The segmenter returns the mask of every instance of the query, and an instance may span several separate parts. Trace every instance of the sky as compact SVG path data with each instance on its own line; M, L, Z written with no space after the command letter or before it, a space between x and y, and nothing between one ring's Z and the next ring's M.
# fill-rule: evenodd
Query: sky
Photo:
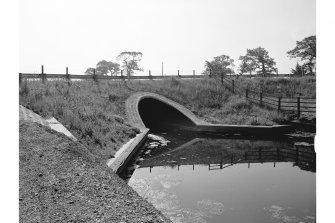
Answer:
M19 70L24 73L35 72L40 72L42 64L46 73L65 73L65 67L69 67L69 74L83 74L88 67L94 67L101 59L116 62L117 55L124 51L139 51L143 53L143 58L139 65L145 70L139 74L146 75L150 69L153 75L160 75L163 61L165 74L177 74L177 69L182 74L191 74L194 69L197 75L202 72L206 60L211 61L213 57L225 54L234 59L236 72L239 64L238 57L246 54L247 49L261 47L265 48L276 62L279 73L289 73L298 60L288 58L286 52L294 48L297 41L309 36L316 34L316 0L124 0L120 1L112 0L94 0L90 1L80 0L20 0L19 37Z

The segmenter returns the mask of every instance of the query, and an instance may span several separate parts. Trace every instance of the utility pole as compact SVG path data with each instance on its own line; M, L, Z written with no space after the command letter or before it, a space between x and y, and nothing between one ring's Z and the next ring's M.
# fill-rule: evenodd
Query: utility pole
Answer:
M162 77L163 75L163 61L162 63Z

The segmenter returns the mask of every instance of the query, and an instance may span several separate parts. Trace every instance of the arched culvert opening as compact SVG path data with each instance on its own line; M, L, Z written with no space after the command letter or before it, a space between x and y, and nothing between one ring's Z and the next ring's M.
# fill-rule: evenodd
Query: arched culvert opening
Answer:
M139 101L138 108L139 114L145 126L153 131L157 131L168 130L174 128L190 127L195 125L190 119L178 110L172 106L161 101L153 98L144 98Z

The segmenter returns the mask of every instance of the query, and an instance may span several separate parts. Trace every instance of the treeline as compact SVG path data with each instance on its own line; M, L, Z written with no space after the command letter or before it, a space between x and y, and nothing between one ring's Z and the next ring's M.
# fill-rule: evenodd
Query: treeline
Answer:
M240 66L238 68L237 74L243 75L244 74L250 74L255 73L261 76L269 76L278 73L275 60L269 56L268 52L265 48L259 47L254 49L247 49L246 54L239 57L240 62ZM296 76L315 75L316 57L316 35L307 37L301 41L297 41L295 48L287 52L288 57L293 58L299 58L301 64L297 63L295 68L291 69L291 73ZM234 60L227 55L216 56L212 61L205 61L205 69L202 73L207 74L220 75L235 74L234 67Z
M133 51L132 52L126 51L121 53L117 56L116 60L121 62L121 66L119 63L110 61L102 60L98 62L95 68L89 67L85 72L86 75L93 75L91 74L100 75L106 75L115 76L121 73L122 71L123 75L129 76L131 75L136 71L142 71L143 69L138 66L138 62L141 61L142 57L142 53Z

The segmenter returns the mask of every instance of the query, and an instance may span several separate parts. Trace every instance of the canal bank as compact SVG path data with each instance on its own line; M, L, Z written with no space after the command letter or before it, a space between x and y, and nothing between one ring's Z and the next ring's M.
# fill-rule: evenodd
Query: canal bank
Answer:
M28 121L20 121L20 131L19 156L20 160L19 173L19 190L20 222L69 222L73 221L84 222L170 222L148 202L140 196L122 180L109 168L105 164L98 160L81 144L73 141L64 135L39 124Z

